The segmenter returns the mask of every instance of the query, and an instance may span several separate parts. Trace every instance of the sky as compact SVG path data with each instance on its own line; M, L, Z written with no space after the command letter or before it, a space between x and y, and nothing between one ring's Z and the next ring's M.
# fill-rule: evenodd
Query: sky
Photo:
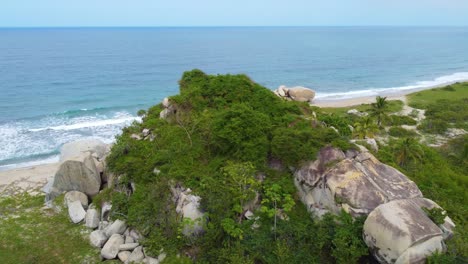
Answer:
M421 26L447 25L454 26L468 26L468 0L237 0L233 1L223 0L0 0L0 27L68 27L145 26L354 26L358 25Z

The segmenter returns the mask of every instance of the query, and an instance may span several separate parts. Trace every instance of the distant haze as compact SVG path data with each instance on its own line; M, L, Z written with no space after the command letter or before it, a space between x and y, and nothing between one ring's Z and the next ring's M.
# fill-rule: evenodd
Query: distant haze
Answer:
M48 27L113 26L264 26L345 26L349 25L432 26L437 25L446 26L468 26L468 0L322 0L238 0L234 1L212 0L163 0L138 0L134 1L124 0L43 0L39 1L23 0L1 0L0 9L0 27Z

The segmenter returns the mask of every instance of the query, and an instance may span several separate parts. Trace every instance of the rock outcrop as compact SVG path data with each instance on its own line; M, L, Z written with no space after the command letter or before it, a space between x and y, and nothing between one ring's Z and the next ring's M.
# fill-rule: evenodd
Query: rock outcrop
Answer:
M380 263L425 263L425 259L437 251L442 252L446 251L444 240L452 236L455 225L450 218L446 216L443 224L438 225L431 220L422 208L431 209L440 207L432 201L424 198L396 200L379 206L373 211L369 215L365 221L364 228L363 238L373 254Z
M295 172L295 184L299 191L302 201L306 204L309 211L320 217L326 213L339 213L342 209L354 216L368 216L364 225L363 237L370 250L380 263L424 263L427 257L436 252L445 252L444 240L451 237L455 226L450 218L446 216L443 224L438 225L433 222L422 208L441 208L432 201L424 198L417 185L396 169L380 162L371 153L352 150L345 153L338 149L327 146L320 151L316 160L305 165Z
M315 95L315 91L311 89L299 86L291 87L290 88L283 85L273 92L277 95L282 98L289 100L304 102L310 102L314 99Z
M83 193L90 197L96 196L101 188L101 177L104 169L104 160L105 156L109 150L107 145L98 140L82 140L79 141L68 143L62 147L60 159L61 163L52 181L50 188L47 188L46 200L48 201L53 199L57 196L64 192L71 191L78 191Z
M399 171L378 161L373 155L367 152L348 154L348 158L341 150L329 147L326 147L319 152L317 160L305 165L295 173L295 183L299 191L302 200L307 206L309 210L320 216L327 212L337 213L342 209L354 216L367 215L379 205L394 200L399 199L418 198L423 196L415 183L410 180Z
M176 212L182 216L185 219L189 220L183 228L182 233L186 236L197 235L203 233L203 226L205 219L203 212L200 209L200 203L201 197L191 194L191 189L186 189L182 187L175 187L171 189L173 199L176 204Z

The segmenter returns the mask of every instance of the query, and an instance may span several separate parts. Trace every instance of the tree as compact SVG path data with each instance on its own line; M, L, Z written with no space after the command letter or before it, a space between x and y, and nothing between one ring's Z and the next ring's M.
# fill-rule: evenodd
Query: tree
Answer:
M383 97L377 96L376 98L376 102L371 104L370 114L371 116L376 118L378 127L381 127L381 124L384 119L388 118L387 112L388 113L389 112L388 105L388 101L385 101L387 97Z
M232 193L234 202L235 204L233 210L235 213L239 214L238 222L241 222L244 204L255 197L260 186L260 182L255 178L255 168L253 164L249 162L236 163L229 161L223 169L224 174L226 178L225 179L226 186L231 194Z
M280 213L286 213L290 211L295 204L294 200L289 193L285 193L280 185L275 183L270 186L266 187L264 194L265 196L262 201L261 212L266 213L269 218L274 217L274 227L275 241L276 239L277 218Z
M423 156L423 150L415 138L405 138L396 142L394 146L394 151L395 159L398 165L402 166L406 166L409 162L414 161L421 160Z
M364 117L360 122L355 123L355 127L353 133L353 137L360 139L369 138L373 138L376 132L378 132L378 128L375 124L372 118L368 117Z

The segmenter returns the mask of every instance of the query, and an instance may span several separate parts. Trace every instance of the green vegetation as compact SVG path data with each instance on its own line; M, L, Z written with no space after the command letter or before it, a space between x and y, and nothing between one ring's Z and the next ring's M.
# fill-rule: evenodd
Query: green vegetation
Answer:
M280 161L283 168L300 166L304 161L314 160L318 150L329 144L347 149L354 147L349 142L351 131L345 118L321 113L316 116L309 104L286 101L276 96L269 90L255 83L244 75L227 75L209 76L198 70L183 73L180 83L180 94L169 98L176 111L166 119L158 118L163 105L156 105L146 112L141 123L135 123L123 131L107 160L111 171L122 176L113 192L100 195L99 199L111 199L113 203L113 216L126 219L129 224L138 228L147 238L143 243L149 251L156 253L163 248L169 255L168 261L174 256L182 252L202 263L348 263L349 259L356 260L369 254L361 238L362 221L355 221L343 213L340 217L328 216L323 221L314 221L298 199L289 170L274 171L266 165L272 160ZM175 212L174 203L171 198L170 187L180 184L191 189L201 197L201 205L208 218L203 236L197 237L184 237L180 232L185 224ZM129 135L140 132L145 128L150 129L155 140L134 140ZM131 182L137 190L129 196L127 190ZM255 214L247 219L244 214L248 207ZM155 168L161 171L157 174L152 172ZM261 199L252 205L257 196Z
M395 127L390 127L388 134L393 137L400 137L398 138L405 137L417 137L418 135L415 131L409 130L403 128L398 126L393 126Z
M44 196L30 196L27 192L13 196L0 198L0 259L2 264L33 263L96 263L100 261L99 256L99 250L93 248L88 242L89 232L83 225L75 225L69 221L67 210L57 213L51 209L44 209ZM62 203L59 198L56 205L60 205Z
M468 130L468 83L457 83L442 88L438 88L414 93L408 96L410 106L426 110L426 119L417 127L424 132L434 134L444 134L450 127Z
M171 106L175 111L165 119L160 119L159 114L163 109L162 105L155 105L143 114L143 121L126 128L118 138L107 161L110 170L120 177L116 187L97 198L113 200L113 217L122 218L142 232L146 239L142 242L149 251L156 254L162 249L169 254L168 263L174 262L177 254L189 256L199 263L366 263L369 254L361 238L363 219L353 219L344 213L337 216L327 215L320 220L312 219L298 198L289 168L296 168L307 161L314 160L318 150L327 145L332 145L345 150L356 147L348 142L352 137L363 138L388 135L384 127L390 125L389 134L402 139L390 140L377 154L379 159L401 170L418 184L425 196L440 204L458 225L458 232L449 244L449 254L433 257L432 261L439 259L451 261L467 255L467 192L466 167L458 168L457 162L466 161L466 149L460 149L456 142L451 142L443 151L420 145L415 134L396 126L416 124L414 119L389 114L402 110L402 101L387 101L379 97L375 104L356 107L361 111L367 111L370 115L363 117L346 114L347 109L321 109L302 103L285 101L243 75L207 75L198 69L184 73L180 82L180 94L170 98ZM190 188L201 197L201 206L207 217L202 236L182 236L181 231L186 223L175 211L170 188L179 185ZM150 129L153 140L137 140L130 137L131 133L139 133L144 129ZM275 171L267 165L276 162ZM246 210L251 210L253 215L246 216ZM159 173L154 173L156 167Z

